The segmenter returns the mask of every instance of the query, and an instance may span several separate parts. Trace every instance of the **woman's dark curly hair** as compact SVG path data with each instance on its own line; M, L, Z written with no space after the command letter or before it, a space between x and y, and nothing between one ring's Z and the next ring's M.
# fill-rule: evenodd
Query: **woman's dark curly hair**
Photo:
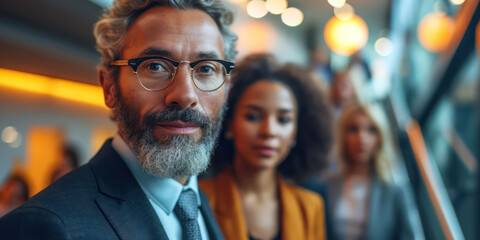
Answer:
M232 81L227 103L227 108L223 122L218 144L213 155L212 162L215 174L221 171L224 166L230 164L233 160L234 156L234 146L233 141L225 138L225 133L232 120L237 103L249 86L259 81L267 80L281 83L290 88L296 97L298 110L296 144L291 150L286 159L279 165L278 170L282 176L293 180L300 181L312 173L317 173L325 167L332 142L332 125L330 105L325 95L319 82L312 78L302 69L291 64L283 65L278 65L272 55L262 54L257 54L246 57L235 69L232 73Z

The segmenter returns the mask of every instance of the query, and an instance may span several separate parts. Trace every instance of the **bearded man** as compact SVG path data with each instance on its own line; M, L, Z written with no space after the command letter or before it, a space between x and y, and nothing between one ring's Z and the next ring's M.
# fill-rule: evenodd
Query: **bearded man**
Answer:
M99 69L99 80L104 92L105 104L112 109L112 117L118 125L118 133L104 144L100 151L84 166L66 175L0 220L0 235L2 239L223 239L204 195L198 188L196 175L206 169L219 131L230 75L234 65L231 61L236 53L234 49L236 37L227 27L233 20L232 13L216 0L119 0L101 17L94 30L98 48L102 55L102 64Z

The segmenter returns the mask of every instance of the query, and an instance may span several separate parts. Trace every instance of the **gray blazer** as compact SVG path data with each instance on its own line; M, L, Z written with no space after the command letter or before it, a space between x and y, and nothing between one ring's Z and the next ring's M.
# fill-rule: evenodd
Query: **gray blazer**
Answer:
M388 185L382 182L377 178L372 179L371 193L369 203L369 207L366 234L366 240L403 240L424 239L417 211L412 199L399 187L395 185ZM333 214L340 200L345 179L343 175L338 175L325 181L328 188L329 209L326 211L332 221L333 219ZM336 231L332 231L332 239L340 239L336 235ZM336 224L332 224L334 230Z
M108 140L97 154L89 163L68 174L29 200L23 205L0 219L0 239L126 239L130 240L139 239L157 239L168 240L167 236L159 219L144 193L123 161L111 145L111 140ZM217 224L204 194L200 192L202 203L200 209L205 221L210 239L224 239Z

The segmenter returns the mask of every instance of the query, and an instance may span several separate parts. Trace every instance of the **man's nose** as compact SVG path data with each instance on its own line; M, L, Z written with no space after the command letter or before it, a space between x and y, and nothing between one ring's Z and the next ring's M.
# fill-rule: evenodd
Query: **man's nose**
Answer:
M198 103L198 97L197 92L198 90L194 84L192 79L190 66L187 64L180 64L177 69L174 77L172 85L165 89L166 93L166 97L165 99L167 107L171 107L176 106L182 108L180 109L192 108L196 107Z

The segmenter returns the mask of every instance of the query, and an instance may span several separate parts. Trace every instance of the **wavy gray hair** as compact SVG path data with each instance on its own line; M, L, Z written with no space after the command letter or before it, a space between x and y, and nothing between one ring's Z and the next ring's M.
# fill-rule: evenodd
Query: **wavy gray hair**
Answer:
M115 0L113 7L109 9L104 13L99 21L95 24L94 33L97 45L97 49L102 55L102 60L101 64L113 75L115 80L118 72L118 68L112 68L109 64L113 61L119 59L122 50L124 46L125 34L130 26L138 16L148 9L154 6L166 6L177 9L197 9L205 12L215 21L223 37L225 56L226 60L233 61L237 53L235 49L235 44L238 36L227 27L233 23L233 13L227 9L223 2L216 0Z

